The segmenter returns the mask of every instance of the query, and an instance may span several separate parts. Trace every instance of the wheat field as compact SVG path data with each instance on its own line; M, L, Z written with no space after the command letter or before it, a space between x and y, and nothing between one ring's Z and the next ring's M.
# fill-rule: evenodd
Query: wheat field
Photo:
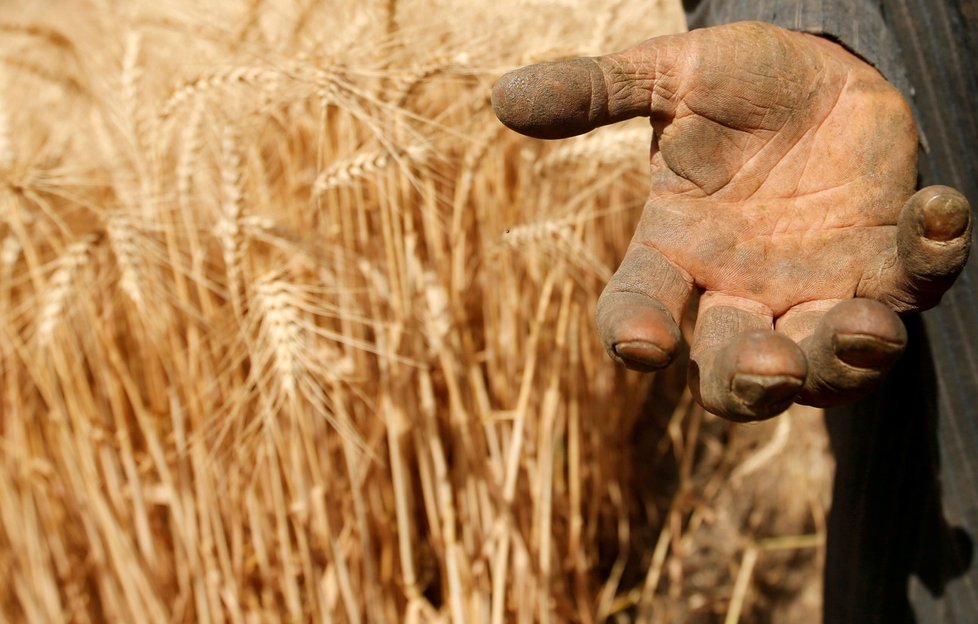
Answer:
M0 621L25 622L732 622L816 622L830 463L818 412L798 409L764 425L734 426L702 412L685 392L681 367L652 377L618 370L600 348L591 319L596 298L623 253L646 194L649 126L641 120L557 144L520 138L495 121L488 99L494 78L522 63L611 50L685 27L679 4L660 0L405 0L33 1L3 2L0 43Z

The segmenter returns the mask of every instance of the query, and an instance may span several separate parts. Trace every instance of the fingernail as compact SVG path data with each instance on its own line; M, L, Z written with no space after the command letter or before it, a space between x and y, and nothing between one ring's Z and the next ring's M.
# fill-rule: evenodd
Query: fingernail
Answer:
M928 200L921 210L921 222L922 232L925 237L933 241L944 242L960 237L967 230L970 214L968 202L961 194L942 192Z
M619 357L628 365L643 370L653 370L663 368L669 365L673 359L673 355L665 351L654 344L642 341L629 341L615 344L614 348L615 354Z
M732 382L731 389L736 396L760 416L772 416L785 410L791 403L800 390L803 384L803 380L792 376L784 375L758 375L741 373L734 376Z
M905 348L905 344L886 341L874 336L863 334L837 334L833 340L833 345L836 356L845 363L857 368L870 369L881 369L892 365L898 358Z

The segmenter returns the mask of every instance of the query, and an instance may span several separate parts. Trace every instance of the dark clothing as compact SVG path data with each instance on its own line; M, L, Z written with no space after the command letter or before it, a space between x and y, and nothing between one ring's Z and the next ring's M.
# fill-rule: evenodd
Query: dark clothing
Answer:
M975 252L955 285L936 309L906 318L911 341L908 351L884 385L872 396L851 407L829 411L827 421L837 468L827 546L825 624L978 623L978 565L972 552L978 536L978 256ZM944 184L957 188L978 208L978 0L707 0L689 3L691 27L754 19L831 37L873 64L908 96L915 110L924 148L919 160L919 185Z
M899 47L893 34L887 25L877 3L861 0L708 0L701 3L687 0L685 6L698 5L689 14L690 27L713 25L745 20L757 20L775 24L788 29L823 35L839 42L875 66L894 84L907 94L909 86L904 71Z

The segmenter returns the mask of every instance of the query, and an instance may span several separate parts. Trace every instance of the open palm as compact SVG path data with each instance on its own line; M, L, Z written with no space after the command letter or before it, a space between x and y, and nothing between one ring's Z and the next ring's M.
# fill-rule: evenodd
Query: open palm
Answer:
M761 23L747 22L650 40L627 51L602 57L536 65L505 75L494 88L493 102L501 121L520 132L543 138L561 138L634 116L649 116L653 126L650 196L626 256L598 302L598 328L613 359L645 371L669 365L681 340L677 323L694 289L703 292L692 348L691 386L698 400L715 413L738 420L771 417L796 400L820 405L849 400L868 390L902 353L907 337L896 313L934 306L964 264L968 250L970 223L967 201L951 188L931 187L915 194L917 137L911 112L901 95L874 69L833 42Z

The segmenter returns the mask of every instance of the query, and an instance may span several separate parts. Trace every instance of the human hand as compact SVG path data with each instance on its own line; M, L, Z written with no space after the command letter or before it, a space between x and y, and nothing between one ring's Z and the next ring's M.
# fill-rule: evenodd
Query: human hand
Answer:
M872 67L831 41L757 22L744 22L652 39L617 54L529 66L504 75L491 93L497 117L509 128L536 138L563 138L632 117L649 116L653 127L650 196L624 259L599 299L596 316L599 332L611 358L633 369L654 370L671 364L681 339L678 323L694 289L702 290L691 350L690 385L695 397L708 411L737 421L774 417L794 401L821 406L851 401L871 389L900 356L908 338L897 314L935 306L967 260L972 223L966 198L949 187L929 187L915 193L917 137L912 115L902 96Z

